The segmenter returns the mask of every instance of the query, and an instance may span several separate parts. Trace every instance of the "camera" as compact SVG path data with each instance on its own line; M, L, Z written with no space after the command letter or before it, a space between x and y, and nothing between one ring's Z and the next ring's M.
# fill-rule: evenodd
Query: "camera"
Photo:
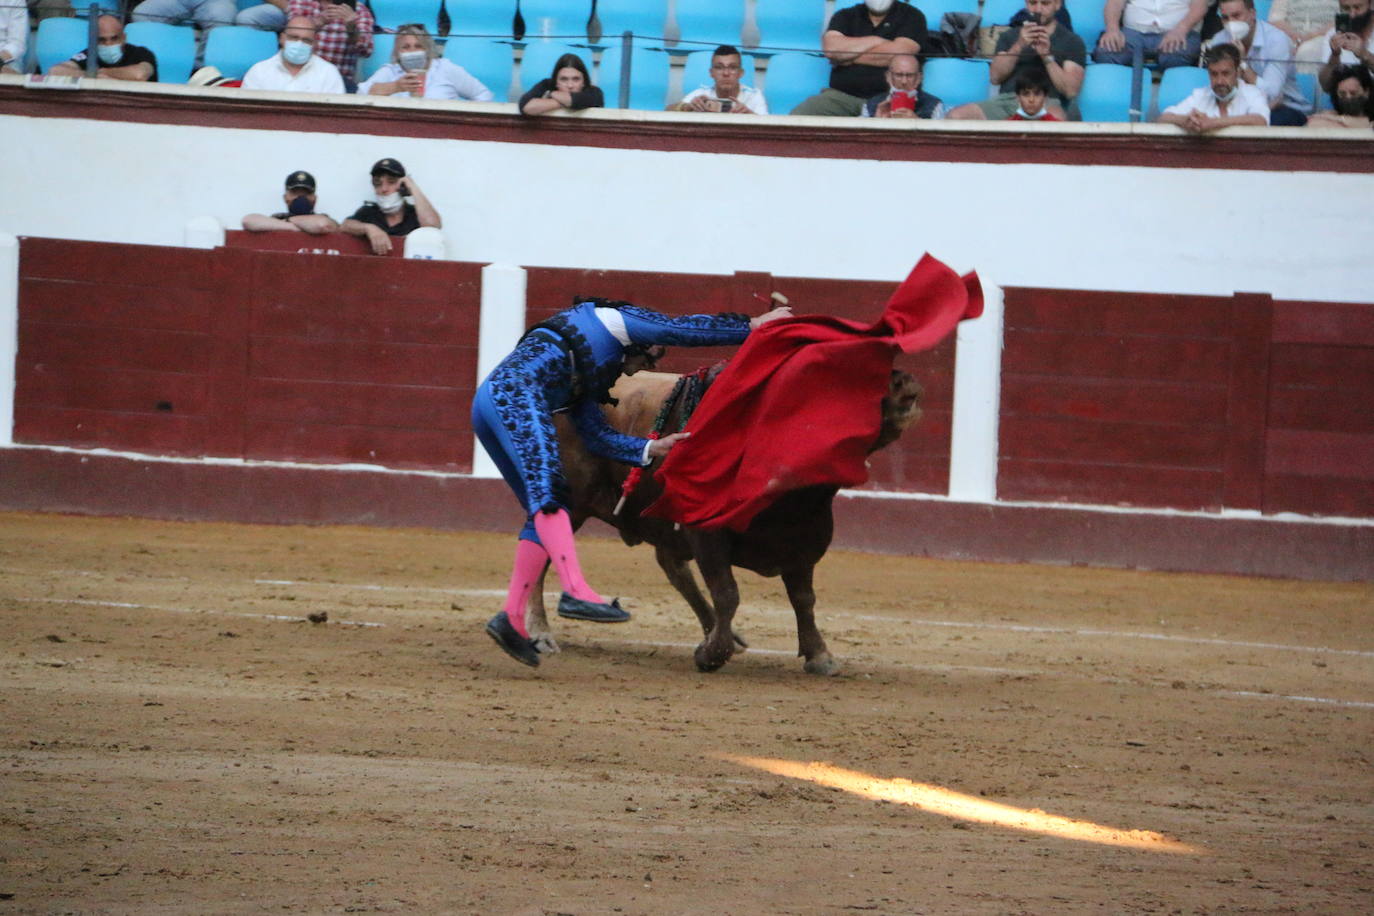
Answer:
M1348 33L1352 31L1352 24L1350 14L1342 12L1335 15L1335 32L1339 34L1344 33Z
M715 103L716 110L723 113L727 113L731 112L733 105L733 100L727 99L718 99Z

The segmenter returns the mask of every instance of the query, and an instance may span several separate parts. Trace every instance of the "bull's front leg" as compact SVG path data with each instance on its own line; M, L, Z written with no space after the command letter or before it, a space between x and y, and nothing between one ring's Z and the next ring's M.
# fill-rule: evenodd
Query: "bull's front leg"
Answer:
M713 671L719 669L734 654L736 646L732 628L733 618L739 605L739 592L730 561L727 537L721 534L693 532L688 537L714 606L715 618L703 642L695 649L694 658L699 671Z
M528 634L541 654L557 653L560 649L554 638L548 623L544 601L544 585L549 566L547 561L528 597L525 622Z
M837 674L841 665L831 656L823 637L816 626L814 615L815 595L813 584L814 564L803 567L782 570L782 578L796 616L800 656L805 658L804 669L807 673L825 675Z
M701 592L691 571L689 557L684 557L664 546L660 545L655 547L655 558L670 583L687 602L696 615L704 634L709 634L715 623L715 610Z

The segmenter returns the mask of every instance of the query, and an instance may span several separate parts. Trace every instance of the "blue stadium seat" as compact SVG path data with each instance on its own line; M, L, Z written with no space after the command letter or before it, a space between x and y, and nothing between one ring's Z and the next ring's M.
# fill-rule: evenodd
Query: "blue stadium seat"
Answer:
M760 45L774 51L787 50L819 51L822 33L827 25L825 14L825 0L756 0L756 23L760 31Z
M402 24L417 23L424 25L432 34L437 32L438 14L442 0L370 0L368 4L378 25L388 29L394 29ZM450 9L453 31L458 32L457 18Z
M591 10L591 0L522 0L521 11L527 27L526 38L530 40L550 38L576 43L586 41L586 29Z
M45 73L54 65L68 60L75 54L87 48L89 36L89 22L85 19L62 17L56 17L40 20L34 43L38 72Z
M1159 113L1182 101L1196 89L1207 87L1211 84L1206 68L1185 66L1171 68L1163 71L1158 87L1157 98L1157 109Z
M780 52L768 59L764 89L770 112L774 114L786 114L807 98L817 94L829 84L831 67L828 60L820 55L797 51Z
M1132 81L1132 68L1126 65L1089 63L1085 71L1084 81L1077 102L1082 121L1097 122L1129 122Z
M591 72L592 55L588 48L575 46L563 42L538 40L529 42L524 48L520 74L520 84L523 91L527 91L540 81L551 76L555 62L564 54L571 53L578 55L587 66L588 72Z
M497 102L509 101L513 67L513 47L508 43L482 38L450 38L444 50L444 57L461 66L491 90Z
M923 73L922 88L941 99L947 110L962 104L985 100L990 96L989 69L987 60L972 60L953 58L939 58L926 61Z
M192 27L161 22L143 21L129 23L125 30L129 43L149 48L154 54L157 62L158 82L167 83L184 83L190 75L196 55L196 33Z
M1025 8L1024 0L986 0L982 8L982 16L981 25L985 27L990 26L1003 26L1008 25L1015 14ZM933 27L938 28L938 21Z
M1329 95L1321 90L1316 73L1297 73L1296 78L1297 84L1304 97L1312 101L1314 105L1313 111L1329 110L1331 107Z
M722 44L740 46L742 39L741 35L744 22L744 5L742 0L676 0L676 18L680 31L680 43L673 48L678 53L709 50Z
M710 74L711 54L692 54L687 57L683 72L682 87L684 95L703 85L711 85L713 81ZM754 60L751 56L743 55L742 60L744 71L740 80L744 84L757 87Z
M1099 0L1074 0L1065 5L1071 17L1074 31L1083 39L1088 53L1090 56L1105 28L1104 19L1104 3Z
M378 70L390 62L396 36L388 33L375 33L374 38L374 45L373 52L367 57L359 60L357 77L359 82L363 82L370 78Z
M623 32L630 31L636 36L637 42L661 44L665 31L667 8L667 0L599 0L597 7L597 16L603 32L600 45L608 46L618 41Z
M666 105L671 61L670 55L663 51L650 48L636 47L632 53L629 109L662 111ZM599 71L598 84L605 94L607 108L619 107L619 92L622 50L618 44L604 50Z
M277 34L245 26L221 26L208 30L204 61L205 65L216 67L225 78L232 80L242 79L251 65L268 58L278 51Z

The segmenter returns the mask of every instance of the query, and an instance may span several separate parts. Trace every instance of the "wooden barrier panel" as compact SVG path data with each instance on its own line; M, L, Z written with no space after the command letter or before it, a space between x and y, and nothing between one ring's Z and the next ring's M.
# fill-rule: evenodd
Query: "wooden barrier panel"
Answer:
M468 472L472 462L471 397L475 386L480 264L351 256L313 257L295 253L223 248L214 251L25 238L21 249L20 342L15 430L16 442L111 448L155 454L377 465Z

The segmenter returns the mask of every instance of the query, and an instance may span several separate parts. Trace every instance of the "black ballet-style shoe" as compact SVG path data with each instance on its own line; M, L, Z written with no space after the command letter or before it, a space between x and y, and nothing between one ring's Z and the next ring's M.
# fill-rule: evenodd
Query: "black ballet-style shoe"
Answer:
M533 641L520 634L510 621L506 612L502 611L495 615L487 624L485 628L488 635L510 656L521 663L531 667L537 667L540 663L540 654Z
M631 619L631 615L620 606L618 599L614 599L609 603L597 603L578 599L565 592L561 595L558 607L559 617L604 623L624 622Z

